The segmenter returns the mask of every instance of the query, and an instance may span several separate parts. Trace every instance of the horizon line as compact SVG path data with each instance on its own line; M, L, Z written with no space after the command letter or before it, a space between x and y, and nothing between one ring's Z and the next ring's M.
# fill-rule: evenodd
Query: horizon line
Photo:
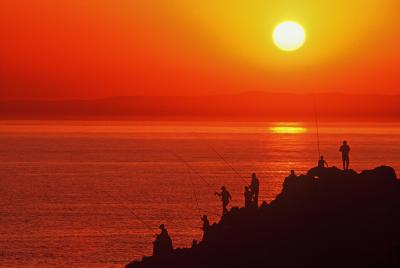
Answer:
M221 93L198 95L188 95L184 94L180 95L176 94L172 95L111 95L102 97L94 98L84 98L86 97L78 98L50 98L33 98L25 99L21 98L15 99L1 99L0 97L0 102L16 102L21 101L42 102L40 101L48 102L71 101L90 101L105 100L119 98L181 98L185 97L190 98L218 97L228 96L253 95L259 94L272 95L283 95L304 96L317 95L321 96L332 95L355 96L374 97L400 97L400 93L359 93L336 92L332 91L326 92L305 92L301 93L293 92L284 92L262 91L241 91L243 92L231 93Z

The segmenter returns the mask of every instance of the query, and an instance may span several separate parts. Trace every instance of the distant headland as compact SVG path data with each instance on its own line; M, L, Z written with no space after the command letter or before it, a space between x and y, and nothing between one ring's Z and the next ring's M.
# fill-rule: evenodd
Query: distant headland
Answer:
M400 95L363 95L334 93L304 94L256 92L246 92L248 93L201 96L126 96L87 100L0 100L0 120L12 119L74 120L190 120L263 121L305 121L314 120L315 113L314 108L318 110L319 117L325 121L398 121L400 114L399 104L400 100Z
M388 166L381 166L371 170L367 170L357 173L352 170L341 171L335 167L327 168L313 168L305 175L291 174L285 179L281 193L269 204L264 202L258 207L233 207L216 223L211 224L205 229L202 241L193 243L192 248L176 248L165 253L150 257L145 257L140 261L134 261L126 265L127 268L158 268L164 267L186 268L257 267L400 267L400 180L398 180L394 169Z

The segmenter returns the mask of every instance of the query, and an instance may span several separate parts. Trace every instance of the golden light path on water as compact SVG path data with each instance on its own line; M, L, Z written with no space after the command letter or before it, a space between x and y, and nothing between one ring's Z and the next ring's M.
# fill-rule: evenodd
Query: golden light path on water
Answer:
M276 125L269 128L269 132L273 133L282 134L298 134L305 133L309 130L307 128L303 126L298 123L277 123Z

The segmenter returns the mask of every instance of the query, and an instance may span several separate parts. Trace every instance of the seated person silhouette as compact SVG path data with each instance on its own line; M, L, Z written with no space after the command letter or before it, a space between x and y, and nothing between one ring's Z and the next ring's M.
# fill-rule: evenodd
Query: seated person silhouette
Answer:
M288 189L287 188L289 184L294 182L297 178L296 174L294 170L291 170L289 175L285 178L283 185L284 189Z
M320 160L318 162L318 168L323 168L328 167L328 165L326 161L324 160L324 156L320 156Z
M153 243L153 256L165 256L170 254L173 252L173 248L172 241L164 224L161 224L160 227L161 233L157 235L155 240Z

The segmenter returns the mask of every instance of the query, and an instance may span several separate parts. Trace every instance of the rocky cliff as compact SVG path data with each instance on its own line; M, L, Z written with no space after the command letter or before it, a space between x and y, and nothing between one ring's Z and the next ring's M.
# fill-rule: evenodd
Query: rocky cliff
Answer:
M192 248L176 249L172 253L162 257L144 257L141 261L129 263L126 268L187 267L300 267L400 267L400 183L392 167L382 166L377 168L359 173L352 171L342 171L336 168L312 169L305 175L287 177L283 185L282 192L269 204L264 203L257 209L234 208L217 223L213 224L201 242Z

